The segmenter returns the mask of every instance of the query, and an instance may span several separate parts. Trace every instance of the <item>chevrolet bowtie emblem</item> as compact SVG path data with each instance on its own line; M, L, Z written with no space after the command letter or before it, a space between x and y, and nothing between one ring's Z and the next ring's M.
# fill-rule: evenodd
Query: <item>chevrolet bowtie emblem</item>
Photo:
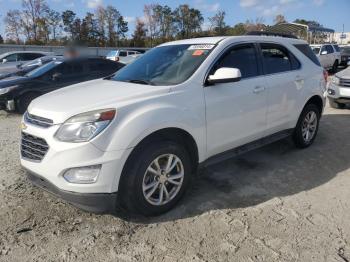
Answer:
M22 122L21 125L21 130L25 130L27 127L27 125L26 124Z

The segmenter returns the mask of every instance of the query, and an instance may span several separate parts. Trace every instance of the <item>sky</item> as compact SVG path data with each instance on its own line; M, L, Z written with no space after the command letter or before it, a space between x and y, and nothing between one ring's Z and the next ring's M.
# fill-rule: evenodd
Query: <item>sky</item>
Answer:
M69 9L73 11L79 16L84 16L87 11L92 12L100 5L104 6L108 5L112 5L116 7L126 19L129 23L129 34L131 34L134 28L136 17L143 18L143 6L146 4L156 3L174 8L181 4L187 4L201 11L205 19L204 28L208 23L208 17L213 16L216 12L221 10L226 12L226 23L231 26L240 22L244 22L249 19L263 18L265 23L270 24L273 22L273 18L278 14L283 14L287 21L291 22L297 18L302 18L308 20L315 20L321 23L325 27L333 29L337 32L342 32L344 23L344 32L350 32L350 0L253 0L188 0L184 1L176 0L114 0L46 0L50 7L58 11L63 11ZM8 10L21 8L21 0L0 0L0 34L3 35L5 30L3 20Z

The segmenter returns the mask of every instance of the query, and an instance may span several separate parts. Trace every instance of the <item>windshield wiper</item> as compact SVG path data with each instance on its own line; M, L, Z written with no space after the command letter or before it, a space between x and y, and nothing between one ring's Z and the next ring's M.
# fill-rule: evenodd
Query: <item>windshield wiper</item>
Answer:
M138 79L132 79L130 80L126 80L126 82L141 84L148 85L155 85L154 83L148 80Z

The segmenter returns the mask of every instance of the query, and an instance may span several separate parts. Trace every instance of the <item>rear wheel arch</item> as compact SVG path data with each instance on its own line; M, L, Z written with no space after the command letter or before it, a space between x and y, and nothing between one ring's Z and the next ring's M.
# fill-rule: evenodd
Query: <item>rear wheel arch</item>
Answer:
M322 98L318 95L313 95L315 96L310 97L306 103L305 104L303 108L304 109L307 105L312 104L316 105L319 110L320 114L322 114L324 106L324 102Z

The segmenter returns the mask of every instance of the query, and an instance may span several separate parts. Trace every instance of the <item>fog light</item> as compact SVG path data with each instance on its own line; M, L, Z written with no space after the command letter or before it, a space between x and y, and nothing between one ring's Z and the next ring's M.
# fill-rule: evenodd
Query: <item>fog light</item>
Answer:
M335 91L332 89L328 89L328 94L333 95L335 95Z
M66 181L70 183L81 184L91 184L96 182L101 168L101 165L96 165L92 166L82 167L68 169L64 174L63 176Z

